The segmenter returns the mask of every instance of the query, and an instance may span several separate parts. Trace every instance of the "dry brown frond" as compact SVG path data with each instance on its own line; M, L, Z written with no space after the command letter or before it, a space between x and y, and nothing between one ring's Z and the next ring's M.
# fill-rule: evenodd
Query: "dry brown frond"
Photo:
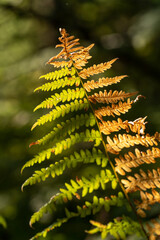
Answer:
M123 91L118 92L116 89L113 93L111 89L108 93L105 89L104 92L100 91L98 95L98 93L93 94L93 95L88 97L89 101L93 102L91 103L97 103L95 102L102 103L116 103L121 100L122 101L124 101L124 99L132 96L138 93L139 92L127 93L126 93Z
M154 137L155 136L149 136L151 135L147 134L144 136L142 136L138 134L136 136L132 136L128 134L122 134L124 135L119 134L118 137L116 134L115 137L114 136L113 141L108 135L107 140L108 144L106 145L108 149L108 146L114 150L114 151L119 152L124 148L129 148L131 146L138 145L140 144L147 147L150 146L157 145L157 143Z
M91 58L90 53L89 55L89 50L95 45L93 44L92 44L87 47L82 49L81 51L77 52L72 52L70 57L74 62L74 66L78 69L82 69L82 67L86 65L88 62L87 60Z
M123 76L118 76L111 78L99 78L99 80L95 82L94 80L88 81L85 83L84 84L84 88L85 88L87 92L92 92L90 91L96 88L107 86L118 83L119 82L124 78L128 76L126 75L121 75Z
M127 100L127 102L122 102L120 101L117 105L113 104L112 103L111 107L109 106L100 108L96 110L95 109L95 113L96 117L100 119L101 120L102 120L102 116L111 116L115 117L115 115L121 115L121 113L125 113L128 112L128 111L132 106L133 101L130 101L129 97Z
M108 135L113 132L116 132L122 129L126 130L126 132L129 132L130 129L133 132L140 134L144 134L145 126L146 122L145 121L146 117L144 118L139 118L132 122L127 120L123 122L119 117L116 122L115 120L112 121L106 121L108 122L103 121L99 123L100 129L100 130L103 134Z
M77 52L72 52L71 56L72 60L77 61L79 59L89 59L93 56L90 56L89 51L94 45L95 44L92 44L87 47L82 49L81 51Z
M141 202L137 200L134 201L134 203L135 203L138 215L140 215L142 217L146 217L146 214L144 210L149 210L151 209L150 205L153 205L158 202L159 204L160 202L160 194L154 189L152 189L152 193L145 192L145 193L142 191L140 191L140 194L142 202Z
M150 240L157 240L160 239L156 237L160 236L160 222L157 220L160 220L160 216L159 219L151 219L151 223L147 223L146 226L148 231L149 239Z
M119 117L116 122L115 120L112 121L107 121L107 122L105 121L99 122L100 131L104 134L107 135L111 134L112 132L116 132L123 128L124 130L126 126L126 125Z
M49 64L53 65L53 66L58 68L61 67L67 67L65 66L70 67L72 66L72 61L70 60L68 61L58 61L50 62Z
M145 163L149 164L151 163L155 163L155 158L160 157L160 149L158 148L152 148L152 150L149 149L145 152L141 152L137 149L135 149L135 154L131 153L133 152L128 152L128 153L124 155L124 157L123 158L120 154L119 158L115 158L116 163L116 167L115 168L116 172L117 172L122 175L125 175L125 171L127 172L131 172L131 168L134 168L139 166Z
M143 117L145 118L139 118L133 121L134 122L130 121L129 120L128 125L131 131L135 133L142 134L146 133L145 132L145 124L147 124L147 122L145 122L145 121L147 117Z
M160 133L156 132L154 135L155 139L160 142Z
M113 59L110 61L96 65L95 64L92 66L88 68L83 69L79 74L81 78L85 79L93 75L97 74L102 73L106 70L111 68L113 63L118 59L116 58L114 59Z
M127 177L128 180L124 179L121 180L125 187L127 192L134 192L141 189L141 190L145 191L146 189L157 188L157 187L160 188L160 168L156 169L158 170L153 169L152 172L149 169L147 174L141 168L140 170L140 174L136 173L133 175L136 177L128 176Z
M58 38L61 43L61 44L56 45L56 47L61 47L62 49L60 53L59 53L55 56L50 59L49 60L47 63L50 64L55 60L57 59L61 59L62 58L66 60L67 59L70 57L70 53L74 51L77 51L83 49L83 47L79 47L73 48L78 45L79 45L79 39L74 39L74 36L69 36L69 35L66 31L65 29L60 29L60 31L61 37Z

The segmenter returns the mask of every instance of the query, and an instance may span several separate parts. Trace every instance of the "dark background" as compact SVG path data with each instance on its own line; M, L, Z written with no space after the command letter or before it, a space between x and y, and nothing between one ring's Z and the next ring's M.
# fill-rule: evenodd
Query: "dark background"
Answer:
M149 125L147 129L151 134L160 129L160 97L159 93L160 89L160 49L159 45L160 41L160 0L154 0L53 0L0 0L0 142L0 213L5 219L7 223L7 230L0 225L0 240L26 240L33 236L38 230L43 228L43 223L39 225L36 229L31 229L28 224L31 214L35 211L51 197L61 183L67 179L67 175L60 178L48 181L48 185L44 183L26 188L22 194L21 190L21 186L25 179L31 175L33 171L32 169L27 169L22 176L20 172L22 165L33 156L35 150L28 148L29 143L37 138L37 131L30 132L31 126L37 117L40 116L40 112L32 113L33 108L38 104L43 96L33 93L34 88L40 84L39 76L53 69L44 63L56 53L54 47L57 43L57 39L59 35L58 29L63 26L70 34L80 38L82 45L87 46L92 43L96 43L91 53L93 55L92 62L98 63L110 60L118 56L119 59L113 66L109 73L110 76L126 74L130 77L124 79L117 88L127 91L138 91L147 98L141 100L136 105L131 114L132 120L141 117L148 116ZM83 231L89 228L87 224L87 220L79 219L73 220L67 226L55 231L48 235L47 240L53 239L58 240L88 239ZM49 218L42 220L47 224ZM99 239L95 237L91 239Z

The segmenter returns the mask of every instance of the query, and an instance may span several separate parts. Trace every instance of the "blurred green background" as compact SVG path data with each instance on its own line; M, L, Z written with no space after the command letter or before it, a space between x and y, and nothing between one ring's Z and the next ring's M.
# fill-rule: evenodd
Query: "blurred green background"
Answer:
M44 183L26 188L22 194L21 190L21 186L25 179L32 174L33 169L27 169L22 176L20 172L22 165L33 156L35 150L28 147L30 142L37 138L37 131L31 132L30 128L37 117L40 116L40 112L32 113L33 108L41 101L42 94L33 93L34 88L40 84L39 76L53 69L44 63L58 51L53 48L57 43L57 39L59 35L58 29L63 26L70 34L80 38L82 45L87 46L92 43L96 43L91 53L93 55L92 62L98 63L110 60L115 57L119 58L109 73L112 76L126 74L130 76L121 82L119 89L127 91L138 91L147 98L141 100L136 105L131 114L132 120L139 117L148 116L149 125L147 129L151 134L160 129L160 63L160 49L159 45L160 41L160 0L114 0L0 0L0 142L0 213L5 219L7 223L7 227L5 230L0 224L0 240L27 240L43 227L43 222L34 229L31 229L28 224L31 214L35 211L53 195L60 184L67 179L67 174L59 179L48 181L48 185ZM51 233L46 239L62 240L83 239L89 239L82 229L88 229L87 220L74 219L66 226ZM50 221L49 217L43 220L46 224Z

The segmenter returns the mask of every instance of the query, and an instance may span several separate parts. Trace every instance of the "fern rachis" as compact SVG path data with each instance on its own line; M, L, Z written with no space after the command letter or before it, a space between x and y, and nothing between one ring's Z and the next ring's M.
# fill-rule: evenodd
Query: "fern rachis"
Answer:
M102 88L119 83L126 75L114 77L99 78L97 81L87 79L97 74L102 73L111 68L113 63L118 59L116 58L107 62L85 68L86 65L91 57L89 53L94 44L87 47L80 46L79 40L68 34L64 29L60 29L61 36L59 39L60 43L55 47L62 48L60 52L49 60L48 63L60 69L44 75L40 77L48 81L35 89L35 91L47 91L53 93L49 97L40 103L35 109L49 109L49 112L40 117L33 125L32 130L36 127L41 126L45 127L48 122L52 122L53 126L49 133L29 145L41 145L45 148L32 159L25 163L22 169L44 162L49 158L52 162L46 167L34 172L32 176L25 181L22 187L44 181L49 177L55 178L57 176L62 175L67 168L75 168L80 162L85 168L85 164L94 164L98 169L97 174L87 178L83 176L77 176L65 183L65 187L59 189L59 193L54 196L31 217L30 224L31 225L40 220L47 211L53 214L56 210L56 206L60 205L64 207L64 217L56 221L43 231L35 235L32 239L35 239L41 236L45 237L48 232L68 221L74 217L84 217L99 212L103 205L106 212L109 212L113 205L119 207L125 206L134 212L137 218L137 222L128 216L117 216L105 225L92 220L91 223L95 228L87 232L91 234L101 232L102 239L110 234L117 239L121 238L125 239L128 235L137 234L152 239L153 235L150 224L148 223L144 226L138 216L143 217L147 214L144 211L149 209L154 203L159 202L159 193L154 189L160 187L160 179L159 181L160 170L149 170L146 172L141 169L133 175L132 170L144 164L156 163L156 158L160 157L160 149L158 148L159 134L157 133L153 136L145 133L146 127L145 117L136 119L135 121L123 120L119 117L131 109L133 104L142 96L139 96L134 100L129 99L138 92L128 93L121 91L102 90ZM74 202L74 198L86 203L77 206L77 211L74 212L65 207L66 202L70 201ZM134 200L134 207L128 194L139 190L142 203L138 200ZM87 201L88 196L99 189L103 189L104 197L94 195L92 203ZM110 196L106 196L106 188L112 188L114 195ZM126 172L132 174L121 180L118 174L125 176ZM142 151L137 148L141 145L147 148L146 151ZM136 145L135 154L127 150L131 147L134 148ZM113 154L116 154L115 163L112 159ZM123 193L117 191L118 184ZM156 230L158 226L154 219ZM119 133L113 136L114 132ZM148 149L152 145L152 150ZM148 189L152 189L149 194Z

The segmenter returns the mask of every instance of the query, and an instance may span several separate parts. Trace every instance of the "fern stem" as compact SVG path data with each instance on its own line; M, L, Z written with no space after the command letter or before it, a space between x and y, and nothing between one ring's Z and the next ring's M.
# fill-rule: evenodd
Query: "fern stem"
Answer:
M132 203L131 202L127 192L126 192L124 187L120 180L120 179L111 160L110 159L108 152L106 148L106 145L103 138L102 134L100 130L99 123L96 116L95 117L94 109L91 103L88 99L88 95L86 89L84 87L83 81L79 74L78 70L77 69L74 65L74 64L73 60L72 63L78 76L79 76L81 84L85 92L85 95L89 103L89 106L93 113L94 114L97 126L100 133L101 138L105 152L111 167L116 177L123 192L130 205L132 210L137 218L140 225L145 236L147 240L149 239L147 234L145 230L141 220L136 211Z

